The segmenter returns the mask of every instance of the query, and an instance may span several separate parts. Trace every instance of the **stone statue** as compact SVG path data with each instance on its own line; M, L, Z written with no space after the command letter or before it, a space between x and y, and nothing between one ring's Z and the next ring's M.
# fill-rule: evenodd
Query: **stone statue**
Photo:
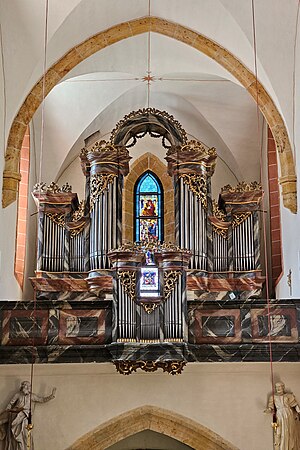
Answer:
M34 403L44 403L49 401L55 397L56 389L53 389L51 395L44 397L39 396L33 393L31 395L31 384L27 381L22 381L19 392L16 393L8 404L5 410L0 415L0 438L5 442L4 449L7 450L22 450L33 449L33 445L31 432L28 433L28 423L30 408L30 401L31 403L31 409L33 413Z
M274 400L277 422L274 426L274 450L300 450L300 441L297 426L298 415L300 412L300 408L296 399L293 393L286 393L284 383L280 382L275 384ZM271 395L268 400L268 406L265 412L274 412L273 396Z

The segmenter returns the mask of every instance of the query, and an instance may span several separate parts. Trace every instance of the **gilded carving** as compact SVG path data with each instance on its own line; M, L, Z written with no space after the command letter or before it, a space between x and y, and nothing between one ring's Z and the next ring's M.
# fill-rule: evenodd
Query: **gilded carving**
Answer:
M89 148L83 148L80 155L83 159L84 158L89 154L99 154L103 153L105 155L111 155L114 159L116 156L122 160L125 156L125 159L128 158L129 154L127 149L125 147L121 146L116 146L111 143L104 140L99 140L101 141L97 141Z
M65 214L63 213L52 213L48 212L44 214L52 221L56 224L60 226L65 228L66 227L65 218ZM83 200L82 200L79 205L79 209L75 211L72 217L72 222L74 222L78 220L84 216L85 201ZM78 226L78 227L70 229L70 237L72 238L79 234L83 229L85 225L85 221Z
M136 300L136 272L134 271L117 271L117 275L120 280L121 284L123 287L126 294L134 301Z
M213 216L222 222L226 222L227 217L225 213L219 208L217 202L214 200L212 200L212 208ZM219 226L215 223L213 223L212 226L212 230L226 240L228 236L228 229L221 226Z
M126 115L118 122L114 128L111 133L110 142L113 144L118 134L124 128L129 128L129 124L133 122L133 126L135 125L133 121L140 116L155 115L167 120L176 130L182 142L185 143L187 142L187 138L186 131L182 127L180 123L170 114L166 111L161 111L154 108L144 108L136 111L133 111ZM163 137L162 143L165 148L169 148L166 143L166 137L157 132L153 132L150 127L141 132L133 133L133 130L129 129L130 133L130 138L129 144L126 145L127 148L134 146L136 144L137 140L145 136L146 133L149 133L151 137Z
M238 185L234 187L229 184L225 186L221 189L221 193L227 192L232 193L239 193L256 191L260 191L262 190L262 186L260 182L255 181L248 183L247 183L243 181L243 182L238 183Z
M97 198L106 190L108 190L110 185L117 176L116 174L109 174L107 173L103 174L102 173L98 174L92 175L90 183L90 207L91 211Z
M222 238L227 239L228 237L228 230L226 229L217 227L214 223L212 226L213 231L222 237Z
M185 251L183 252L191 253L189 250L181 248L177 246L171 242L166 242L160 243L159 241L151 240L147 240L140 242L127 242L122 244L116 251L121 252L139 253L149 250L153 252L162 252L166 251L179 252Z
M67 193L72 192L72 186L68 184L70 183L66 183L61 187L59 187L55 182L51 182L47 187L47 183L41 182L36 184L35 184L33 188L33 192L46 193Z
M79 220L84 217L85 207L85 200L81 200L79 204L79 206L77 210L73 213L72 218L72 222L75 222Z
M170 271L165 271L164 274L164 299L166 300L169 298L177 283L181 274L181 272L179 271L172 270Z
M180 153L196 153L200 156L201 154L203 157L207 156L211 156L215 157L217 155L216 150L214 147L210 148L201 142L197 140L191 140L187 142L187 143L180 147ZM168 150L167 156L178 152L178 148L173 147Z
M207 189L206 178L204 175L193 173L189 174L180 174L178 177L183 179L184 184L188 185L189 190L195 194L198 199L199 200L200 200L204 208L207 208Z
M226 215L219 207L216 201L214 200L212 200L212 202L213 216L214 216L220 220L224 222L226 221Z
M64 213L46 213L45 215L51 219L54 223L62 227L65 227L65 217Z
M144 309L146 313L150 315L159 305L158 303L143 303L145 302L141 303L141 305Z
M251 214L251 212L246 212L242 213L236 214L233 215L232 224L232 228L235 228L241 224L246 220L248 219L248 218Z
M140 369L146 372L156 372L160 367L163 371L168 373L172 375L176 375L181 374L183 370L187 363L184 361L171 361L173 360L165 361L138 361L118 360L113 361L115 366L118 373L125 375L129 375L138 370L136 369Z

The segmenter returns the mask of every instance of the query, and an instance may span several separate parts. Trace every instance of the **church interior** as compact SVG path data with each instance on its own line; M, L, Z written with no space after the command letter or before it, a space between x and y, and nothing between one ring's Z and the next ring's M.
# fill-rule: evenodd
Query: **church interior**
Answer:
M300 384L300 227L298 193L300 90L299 0L21 0L0 0L0 118L1 142L0 174L2 194L0 221L0 450L37 450L184 450L299 450Z

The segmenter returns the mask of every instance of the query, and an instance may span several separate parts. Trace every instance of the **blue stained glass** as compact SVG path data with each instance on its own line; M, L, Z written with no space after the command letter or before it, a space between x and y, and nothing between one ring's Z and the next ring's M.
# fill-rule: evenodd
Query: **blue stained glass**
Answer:
M135 194L135 217L136 241L155 240L162 240L162 194L160 184L153 173L146 172L137 183Z
M160 192L160 190L159 186L157 182L152 175L148 173L140 182L140 184L138 188L139 193L154 192Z

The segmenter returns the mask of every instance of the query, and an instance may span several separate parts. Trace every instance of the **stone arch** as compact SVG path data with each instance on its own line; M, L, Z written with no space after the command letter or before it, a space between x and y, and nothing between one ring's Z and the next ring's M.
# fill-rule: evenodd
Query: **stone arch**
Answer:
M181 442L195 449L216 450L239 450L234 446L212 431L194 421L176 413L158 407L150 406L142 406L120 415L104 423L91 432L80 438L66 450L97 450L104 449L128 437L145 430L149 430L164 434Z
M141 175L148 170L150 170L160 179L164 193L164 241L174 242L175 235L174 210L174 191L171 178L167 173L167 166L155 155L149 152L147 152L135 160L131 165L129 174L124 178L124 186L122 200L123 219L122 222L122 235L123 241L133 241L134 201L134 187L136 182Z
M196 49L215 60L232 74L243 85L257 103L271 130L275 140L281 168L281 176L279 180L282 187L283 204L293 213L297 213L297 190L295 165L288 133L283 119L274 102L261 83L256 82L255 75L240 61L231 53L223 47L210 39L198 33L179 24L157 17L149 16L118 24L91 37L73 48L58 61L50 67L45 76L45 90L46 96L60 80L72 69L81 62L98 51L124 39L151 31L170 37L186 44ZM3 177L3 186L2 203L4 208L16 200L16 195L20 178L19 168L20 150L27 126L42 101L43 78L36 83L26 98L13 121L8 138Z

